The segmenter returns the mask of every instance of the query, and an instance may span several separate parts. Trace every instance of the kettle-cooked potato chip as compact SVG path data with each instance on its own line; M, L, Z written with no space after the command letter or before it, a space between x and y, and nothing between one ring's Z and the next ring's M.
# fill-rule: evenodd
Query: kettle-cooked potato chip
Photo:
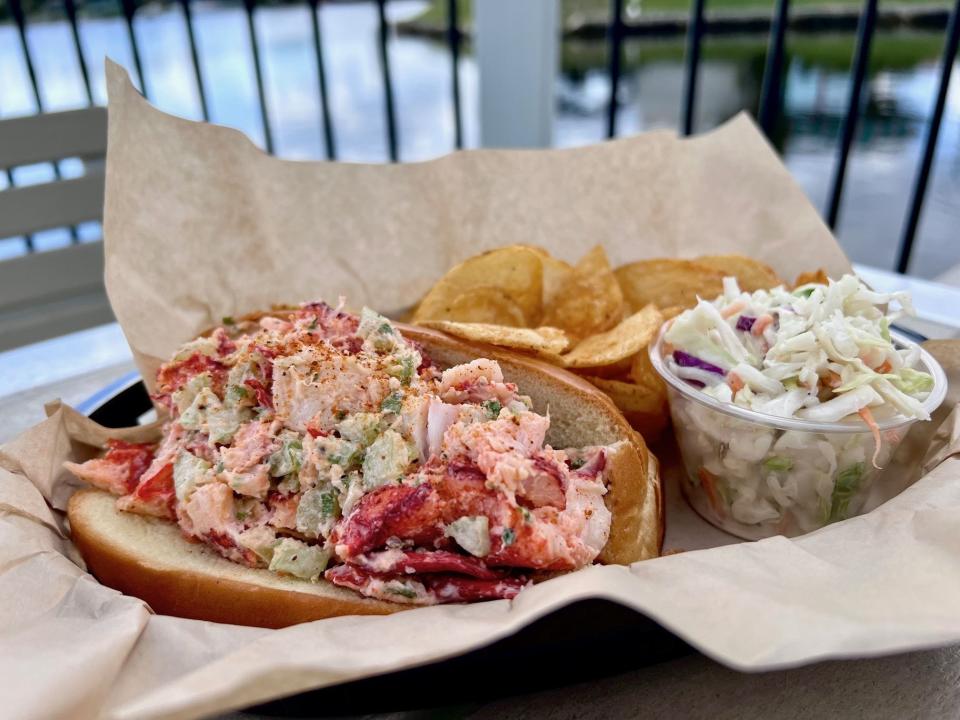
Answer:
M479 286L468 289L453 298L443 310L443 316L432 318L436 320L451 320L463 322L482 323L520 327L526 324L524 312L520 305L505 292L499 288L486 286Z
M569 346L569 340L563 331L552 327L527 328L502 326L482 323L465 323L449 321L426 321L419 324L468 340L519 350L536 352L553 360Z
M572 368L600 367L610 365L632 356L647 346L657 332L663 321L662 315L655 305L649 305L630 316L608 331L590 336L581 341L572 351L562 357L565 366Z
M615 274L631 311L635 312L652 303L660 307L666 307L675 305L687 308L694 306L698 297L711 300L722 293L723 272L691 260L671 259L653 259L636 262L616 268Z
M750 293L762 289L770 289L784 284L774 270L767 265L752 258L746 256L734 254L720 255L700 256L694 261L700 264L705 265L719 271L725 276L731 276L735 277L741 290Z
M594 367L574 368L566 367L563 363L562 356L556 359L557 364L575 373L585 377L590 376L600 377L610 379L618 379L625 380L629 378L629 374L633 363L633 357L626 357L621 360L608 365Z
M684 307L676 305L671 305L673 306L661 307L660 311L663 317L664 321L671 319L682 313L685 309Z
M584 377L609 396L633 427L641 433L647 442L654 442L666 426L669 418L666 393L624 381L588 376Z
M487 252L469 259L452 268L424 297L414 315L414 322L449 319L454 320L463 319L454 313L468 310L464 300L457 304L457 298L478 288L487 288L501 291L505 297L521 310L523 321L518 325L532 325L538 323L542 310L543 264L540 255L532 249L524 246L511 246ZM485 294L485 302L494 303L491 299L493 295Z
M824 269L821 268L815 271L808 271L799 274L793 285L794 288L807 284L813 283L822 284L828 284L829 278Z
M565 262L548 256L543 258L543 301L545 310L552 305L561 294L566 291L571 278L574 272L574 267Z
M654 368L646 348L635 355L629 373L630 378L633 383L651 390L666 394L666 384Z
M603 247L598 245L580 260L569 274L566 286L560 285L558 292L547 300L542 322L546 325L561 328L577 340L609 329L621 321L625 310L623 293L612 271Z

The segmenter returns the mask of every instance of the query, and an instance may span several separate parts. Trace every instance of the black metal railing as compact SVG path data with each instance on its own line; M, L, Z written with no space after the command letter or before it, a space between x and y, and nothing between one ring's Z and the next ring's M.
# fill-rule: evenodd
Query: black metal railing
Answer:
M904 273L908 268L920 219L944 110L953 62L958 48L960 0L955 0L947 25L939 81L900 239L896 267ZM877 22L877 0L864 0L851 67L848 102L841 127L825 218L831 228L836 226L840 213L850 151L862 110L862 92ZM757 121L768 137L775 137L780 123L784 95L785 45L790 15L790 0L776 0L772 16ZM679 126L684 136L694 133L697 101L697 83L703 39L711 32L711 21L705 17L706 0L693 0L687 32L684 80ZM396 106L391 63L390 30L386 14L387 0L369 0L377 14L377 48L383 95L387 156L393 162L401 159ZM322 144L325 156L332 161L338 158L337 134L330 102L330 81L327 74L321 28L321 10L325 0L302 0L310 13L312 42L316 65ZM616 135L624 40L631 32L624 19L624 0L610 0L611 14L607 30L609 94L605 131L609 138ZM264 145L268 152L274 152L275 141L257 30L258 0L242 0L254 73ZM463 127L459 65L463 38L456 0L446 0L445 38L451 58L451 94L453 102L454 148L463 147ZM145 96L150 98L151 90L137 35L137 16L142 0L115 0L125 26L131 53L134 77ZM37 111L45 111L36 67L27 38L28 21L20 0L7 0ZM211 115L200 52L196 39L192 0L178 0L183 17L202 118L209 121ZM75 0L62 0L87 101L94 101ZM16 179L10 168L2 168L11 187ZM34 251L32 237L23 238L27 252ZM54 177L60 178L60 167L53 163ZM70 228L72 241L77 242L77 229Z
M370 0L377 13L377 46L383 93L387 154L390 162L401 160L395 97L392 76L390 41L391 34L386 11L387 0ZM334 118L331 110L329 85L321 29L321 10L324 0L303 0L310 13L312 43L316 64L323 150L327 159L336 160L338 156ZM264 146L267 152L274 153L275 142L256 20L259 0L242 0L253 67ZM446 38L451 60L454 148L463 148L463 129L459 69L463 34L459 23L457 0L447 0ZM123 20L133 63L133 77L144 96L150 99L152 90L140 46L137 30L137 15L142 5L141 0L116 0L119 13ZM7 0L10 16L16 26L20 47L36 111L45 112L36 65L27 36L28 19L20 0ZM192 0L178 0L183 17L202 118L207 121L211 118L208 91L203 74L200 50L197 43ZM88 104L94 105L94 98L87 61L82 43L81 24L75 0L62 0L64 13L73 41L73 45ZM10 188L17 184L13 168L1 168ZM33 237L23 237L25 251L30 253L35 250ZM60 168L56 162L52 166L55 179L61 179ZM78 242L77 228L69 228L72 242Z
M896 270L904 274L908 271L916 233L924 201L945 106L948 88L960 37L960 0L956 0L947 21L945 45L941 60L939 82L901 237L896 260ZM846 112L842 123L833 178L829 195L826 220L831 229L835 228L839 214L850 149L862 108L862 89L868 66L871 43L876 28L877 0L865 0L857 29L857 39L851 68L850 89ZM773 137L777 130L783 102L784 80L785 39L789 18L789 0L776 0L769 36L769 43L762 82L758 123L768 137ZM685 60L685 81L679 126L685 136L694 132L697 78L703 38L709 30L709 23L704 21L704 0L692 0L691 16L688 27ZM608 52L610 93L608 111L607 135L612 138L616 133L617 99L624 29L622 0L611 0L611 15Z

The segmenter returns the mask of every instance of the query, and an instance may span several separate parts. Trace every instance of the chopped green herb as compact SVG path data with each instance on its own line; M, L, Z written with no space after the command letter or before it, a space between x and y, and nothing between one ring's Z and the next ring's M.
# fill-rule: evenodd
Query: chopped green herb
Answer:
M220 473L224 472L225 468L224 462L220 461L222 462L218 462L215 468L215 472L219 474Z
M247 388L241 385L237 385L235 384L228 387L226 400L236 402L249 398L249 392Z
M346 411L342 410L338 410L334 412L335 418L335 419L339 421L342 420L346 418L348 413Z
M530 522L532 517L530 511L526 508L520 506L520 511L523 518L525 522Z
M498 417L502 408L501 403L495 400L491 400L484 403L484 406L490 414L493 419Z
M249 512L241 510L237 510L235 514L237 520L242 521L246 519L249 515Z
M311 331L316 330L318 326L318 322L316 318L314 318L311 322L308 328Z
M222 320L222 324L225 325L234 325L236 324L234 318L231 316L223 316Z
M380 406L381 412L399 413L402 407L403 396L400 392L394 392L384 399Z
M399 379L403 385L409 385L413 377L415 370L414 359L414 355L404 355L398 358L398 365L395 365L388 369L389 374Z
M340 516L340 508L333 491L329 489L321 490L317 488L312 488L303 493L297 508L296 517L296 529L310 537L316 537L320 535L328 535L336 521Z
M763 467L770 471L785 472L790 470L793 465L793 460L789 458L777 456L772 456L763 461Z
M343 441L340 447L336 450L330 452L328 458L330 463L342 466L344 468L349 468L362 463L364 456L364 450L353 442Z
M794 294L798 296L808 298L814 291L816 289L815 286L809 286L794 291Z
M582 467L586 464L586 460L583 458L575 458L570 462L569 467L574 470L578 469Z
M378 328L379 333L388 335L393 334L393 329L389 322L383 322Z
M324 492L320 494L321 510L321 515L325 517L332 517L339 514L339 504L336 497L333 492Z
M508 547L514 543L516 539L516 535L515 531L511 528L504 528L502 535L502 542L504 547Z
M414 590L405 586L387 585L385 589L390 593L411 599L415 598L417 594Z
M303 455L302 441L298 438L288 439L284 440L281 448L269 456L269 471L272 477L282 477L290 474L299 472L302 465Z

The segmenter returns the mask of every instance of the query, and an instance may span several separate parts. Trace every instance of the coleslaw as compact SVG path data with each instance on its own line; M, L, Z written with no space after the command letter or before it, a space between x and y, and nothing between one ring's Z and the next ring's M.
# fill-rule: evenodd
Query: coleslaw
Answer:
M686 470L685 494L697 510L725 530L752 539L777 534L797 535L860 512L874 477L887 462L909 423L928 419L937 402L934 375L921 368L923 351L917 345L900 341L889 329L898 316L913 313L907 293L877 293L851 274L827 285L812 283L791 290L783 287L749 293L741 292L734 278L725 278L723 295L682 312L664 330L650 357L668 382L671 411ZM715 402L697 401L699 393Z

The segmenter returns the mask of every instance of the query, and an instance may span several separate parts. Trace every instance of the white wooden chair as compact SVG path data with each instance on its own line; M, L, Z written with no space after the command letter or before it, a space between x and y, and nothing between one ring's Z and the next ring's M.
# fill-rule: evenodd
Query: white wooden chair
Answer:
M0 192L0 239L102 219L104 184L104 158L106 150L106 110L100 106L87 109L0 120L0 170L78 157L84 162L85 174L80 177L33 185L8 188ZM103 287L103 252L101 240L27 255L0 262L0 351L111 321L113 317Z

